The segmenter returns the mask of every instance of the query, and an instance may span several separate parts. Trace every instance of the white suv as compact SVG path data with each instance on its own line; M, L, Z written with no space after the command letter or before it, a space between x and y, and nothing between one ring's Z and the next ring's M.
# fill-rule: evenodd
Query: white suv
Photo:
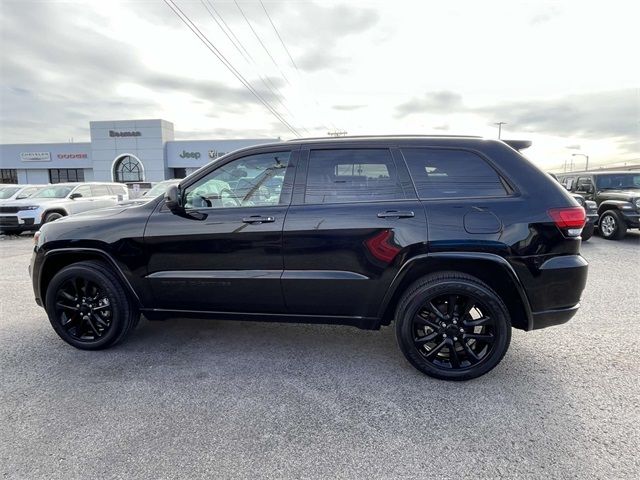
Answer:
M125 185L116 183L92 183L65 183L53 184L42 188L26 199L13 201L0 205L0 231L18 233L23 231L36 230L43 224L65 216L92 210L113 206L120 201L128 199L128 191Z
M0 186L0 205L16 200L24 199L30 197L34 193L46 185L22 185L8 184L4 184Z

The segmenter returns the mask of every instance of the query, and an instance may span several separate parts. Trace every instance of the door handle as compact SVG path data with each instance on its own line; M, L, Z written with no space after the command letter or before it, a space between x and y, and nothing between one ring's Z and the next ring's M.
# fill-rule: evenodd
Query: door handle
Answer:
M247 217L242 218L242 222L245 223L253 224L264 223L270 223L275 221L275 218L270 216L262 216L257 215L253 216Z
M415 216L414 212L412 211L393 211L389 210L391 211L379 212L377 215L378 218L411 218Z

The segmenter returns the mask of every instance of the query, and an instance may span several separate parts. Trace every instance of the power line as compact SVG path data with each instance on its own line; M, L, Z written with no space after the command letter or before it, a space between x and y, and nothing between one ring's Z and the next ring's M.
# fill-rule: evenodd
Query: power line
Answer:
M300 133L281 116L253 87L213 44L206 35L202 33L183 11L171 0L163 0L180 19L223 64L268 110L284 125L295 135L301 137Z
M275 60L262 40L247 17L237 1L238 0L233 0L236 6L245 20L247 24L260 44L263 48L273 63L280 72L282 76L289 85L291 85L287 77L282 70L279 65Z
M272 92L278 102L286 112L290 115L294 122L298 122L295 116L283 101L285 97L269 78L264 76L260 73L258 64L233 31L225 21L222 15L214 6L210 0L201 0L202 4L212 18L228 39L243 58L248 65L253 64L256 73L265 87ZM309 131L302 125L302 129L309 135ZM220 21L216 17L220 17Z
M285 43L279 33L266 8L262 0L259 0L262 7L269 21L282 45L290 60L295 69L299 72L299 70L294 60Z

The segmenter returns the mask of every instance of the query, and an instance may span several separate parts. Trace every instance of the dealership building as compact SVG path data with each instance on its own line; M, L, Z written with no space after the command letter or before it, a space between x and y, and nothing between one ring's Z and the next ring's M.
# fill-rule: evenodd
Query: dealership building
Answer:
M174 123L159 119L149 120L115 121L90 121L90 142L22 144L10 144L0 145L0 183L39 184L82 181L112 181L130 184L155 182L173 178L182 178L220 156L237 149L257 144L275 142L280 139L196 140L174 141Z

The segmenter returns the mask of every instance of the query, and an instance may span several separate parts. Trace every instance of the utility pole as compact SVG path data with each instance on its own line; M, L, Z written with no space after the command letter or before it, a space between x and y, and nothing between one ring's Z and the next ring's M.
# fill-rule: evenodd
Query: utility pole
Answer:
M577 156L584 156L586 160L585 170L588 170L589 168L589 156L585 154L579 153L574 153L573 152L572 157Z
M501 133L502 125L508 124L506 122L500 121L501 122L496 122L493 124L498 125L499 130L498 133L498 139L502 138L501 137Z
M346 136L348 132L344 130L340 130L336 129L337 130L327 132L328 137L329 136L336 137L342 137Z

